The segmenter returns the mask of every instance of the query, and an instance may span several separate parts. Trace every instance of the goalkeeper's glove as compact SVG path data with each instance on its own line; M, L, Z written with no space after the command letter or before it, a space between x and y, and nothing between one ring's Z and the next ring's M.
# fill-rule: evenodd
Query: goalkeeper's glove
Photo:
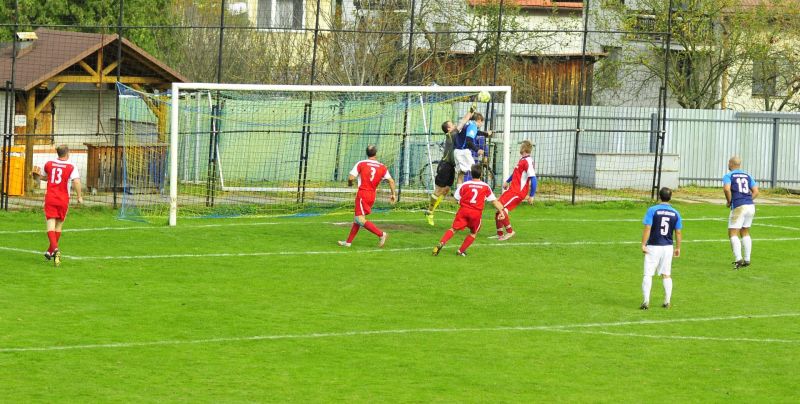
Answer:
M477 105L474 103L470 106L469 111L470 113L474 113L477 109Z

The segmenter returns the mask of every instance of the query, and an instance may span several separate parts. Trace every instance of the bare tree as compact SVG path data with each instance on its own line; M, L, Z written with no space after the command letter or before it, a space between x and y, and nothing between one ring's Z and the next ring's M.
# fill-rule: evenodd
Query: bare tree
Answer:
M770 0L745 9L731 18L731 24L744 26L744 29L757 29L746 45L750 64L743 65L743 74L747 77L751 77L751 82L745 82L732 90L738 93L750 95L759 101L763 109L769 111L800 110L800 42L800 2L792 0Z
M631 4L607 1L602 3L602 12L595 14L598 29L617 29L626 33L616 35L609 45L617 48L616 55L604 61L595 78L595 84L601 90L617 91L618 96L627 94L633 100L645 96L661 83L665 83L673 100L683 108L715 108L726 98L731 89L739 85L744 78L742 67L747 63L747 51L745 45L750 33L741 26L728 24L727 15L735 10L738 0L687 0L674 3L680 5L669 12L669 2L659 0L639 0ZM666 34L668 30L671 35L670 49L666 48ZM727 80L728 86L722 86L723 76ZM670 16L672 23L669 27Z
M307 82L312 43L310 34L255 27L244 14L236 15L226 14L221 57L222 82L299 84ZM187 0L177 0L170 11L179 26L170 29L167 34L158 36L157 53L167 63L191 79L197 81L216 81L220 50L220 3L208 4Z

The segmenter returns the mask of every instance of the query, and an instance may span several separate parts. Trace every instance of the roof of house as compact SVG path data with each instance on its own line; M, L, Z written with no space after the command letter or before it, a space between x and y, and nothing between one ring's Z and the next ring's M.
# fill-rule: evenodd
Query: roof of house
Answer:
M572 9L583 9L583 0L507 0L507 3L512 3L522 8L536 9L547 8ZM468 0L470 6L477 6L497 3L499 0Z
M102 48L108 49L114 55L108 60L116 60L117 34L83 33L40 28L35 31L38 38L31 44L18 49L15 72L15 88L27 91L70 68ZM167 82L182 82L187 81L185 77L123 37L122 41L124 57L122 67L124 76L127 72L136 71L135 75L160 78ZM11 80L12 56L12 47L10 43L0 50L0 84Z

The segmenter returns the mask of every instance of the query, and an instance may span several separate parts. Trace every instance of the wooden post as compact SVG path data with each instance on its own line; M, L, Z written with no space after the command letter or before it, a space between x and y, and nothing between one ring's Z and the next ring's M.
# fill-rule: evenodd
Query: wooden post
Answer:
M36 88L27 91L26 110L26 122L25 145L25 152L24 189L32 192L35 182L31 180L31 176L33 165L33 134L35 133L36 101Z
M168 101L167 97L158 97L162 100L158 104L156 114L157 120L158 142L163 143L168 142L167 132L169 127L168 116L168 107L167 103Z
M96 69L98 82L97 82L95 87L100 88L103 81L103 48L101 47L98 52L97 55L97 71Z

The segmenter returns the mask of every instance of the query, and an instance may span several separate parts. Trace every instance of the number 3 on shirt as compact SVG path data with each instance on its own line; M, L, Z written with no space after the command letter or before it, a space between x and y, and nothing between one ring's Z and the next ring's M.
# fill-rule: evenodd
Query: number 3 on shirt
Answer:
M737 178L736 181L737 184L739 189L738 190L740 193L747 194L750 192L749 189L749 182L747 178Z
M376 173L376 168L374 167L370 167L370 181L374 181L374 177Z
M63 170L59 168L56 167L52 169L50 182L54 184L59 184L62 182L62 178Z

